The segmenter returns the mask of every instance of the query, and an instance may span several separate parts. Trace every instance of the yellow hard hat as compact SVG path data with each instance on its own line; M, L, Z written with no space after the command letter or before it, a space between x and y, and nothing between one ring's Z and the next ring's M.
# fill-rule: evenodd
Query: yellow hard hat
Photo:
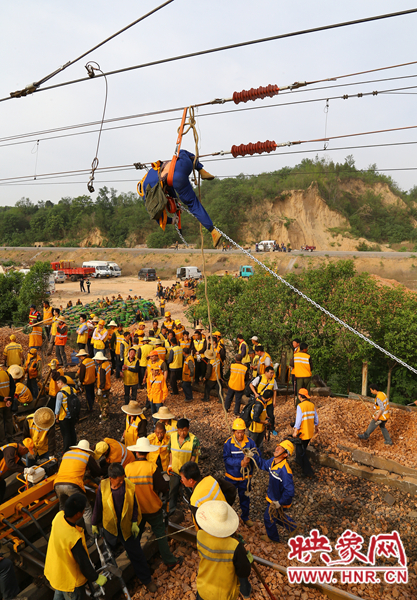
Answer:
M244 420L240 418L236 418L233 422L232 429L236 431L245 431L246 429L246 425Z
M288 440L283 440L279 445L285 449L290 455L292 455L294 451L294 444Z
M167 311L165 314L165 316L171 316L171 312Z
M108 451L109 447L109 446L106 442L102 441L103 442L98 442L95 447L94 456L94 460L99 460L103 454L104 454Z
M11 336L10 334L10 340L12 341L16 341L16 337L13 333Z
M98 325L102 325L103 327L105 325L105 321L103 320L99 320L98 323Z

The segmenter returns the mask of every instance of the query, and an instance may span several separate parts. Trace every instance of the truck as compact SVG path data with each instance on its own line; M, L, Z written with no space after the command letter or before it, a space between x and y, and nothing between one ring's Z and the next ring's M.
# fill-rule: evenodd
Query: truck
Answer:
M246 265L244 266L240 266L239 273L239 277L248 278L254 275L254 268L251 266Z
M88 261L83 263L83 268L93 269L91 276L97 278L108 278L113 276L113 272L110 268L108 261Z
M188 266L190 267L183 267L177 268L177 273L176 271L177 279L183 280L191 278L196 279L200 279L202 278L202 274L198 267L192 266Z
M71 261L55 261L50 263L53 271L60 271L64 273L67 279L69 279L74 282L80 279L86 278L93 275L95 273L95 269L90 267L90 268L82 267L75 267L71 264L75 261L69 260Z
M112 276L116 277L120 277L122 274L121 268L120 267L116 262L110 261L108 263L110 269L112 273Z

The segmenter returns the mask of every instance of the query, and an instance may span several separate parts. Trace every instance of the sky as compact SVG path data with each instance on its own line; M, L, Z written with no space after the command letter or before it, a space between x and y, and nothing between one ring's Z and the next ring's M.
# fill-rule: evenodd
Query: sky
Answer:
M258 44L109 76L105 119L114 119L231 97L233 92L273 84L282 87L297 81L315 81L417 60L415 37L417 13L373 22ZM277 142L308 140L417 125L417 64L308 86L300 90L238 106L231 102L196 110L200 155L229 150L232 145L269 140ZM279 0L218 0L202 1L176 0L54 77L42 87L86 77L85 63L95 60L105 72L195 51L414 8L417 3L404 0L352 0L348 2L295 0L290 3ZM0 102L0 205L13 205L24 196L33 202L88 195L87 183L98 140L97 125L48 134L41 131L100 121L105 99L105 80L101 78L38 92L27 97ZM99 1L15 0L0 6L0 99L56 70L157 6L162 0L139 0ZM417 184L416 145L403 143L417 141L417 128L299 145L278 149L275 153L242 159L202 159L209 172L221 177L256 174L299 164L303 158L320 158L341 162L352 153L357 168L365 169L373 163L396 181L401 189L408 190ZM99 168L121 166L125 169L96 174L94 200L100 187L114 188L119 192L134 192L145 171L136 171L132 163L171 158L174 151L181 111L130 119L104 125L98 153ZM193 152L194 143L191 132L184 137L182 147ZM84 172L45 178L46 174L85 170ZM345 149L346 146L389 144L381 147ZM387 93L382 91L407 87L411 89ZM374 81L393 77L408 77L391 81ZM346 82L354 85L329 89ZM357 96L378 90L378 95Z

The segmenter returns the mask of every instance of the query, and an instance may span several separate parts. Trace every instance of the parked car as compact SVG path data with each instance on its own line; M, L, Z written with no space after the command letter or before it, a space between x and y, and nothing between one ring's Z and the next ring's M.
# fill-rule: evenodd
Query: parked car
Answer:
M275 245L275 241L273 240L264 240L258 243L258 251L262 251L266 252L273 251Z
M177 278L181 280L190 279L188 278L200 279L202 278L202 274L198 267L193 266L189 266L191 267L183 267L177 268Z
M239 270L239 276L244 278L248 278L254 275L254 269L252 266L244 265L246 266L241 266Z
M156 270L152 268L143 268L139 271L138 276L139 280L143 279L145 281L155 281L157 278L156 274Z
M53 271L54 279L55 283L64 283L66 280L66 273L65 275L64 271Z

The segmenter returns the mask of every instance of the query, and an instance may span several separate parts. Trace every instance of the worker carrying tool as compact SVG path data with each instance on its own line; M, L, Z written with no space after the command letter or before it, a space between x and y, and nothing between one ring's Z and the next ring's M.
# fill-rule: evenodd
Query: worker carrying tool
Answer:
M24 438L30 438L33 443L33 456L26 455L26 466L31 467L36 464L37 460L47 460L51 458L55 452L55 416L53 411L47 407L41 407L33 414L27 416L23 424L23 434Z
M124 468L118 463L114 463L109 466L108 479L102 480L97 491L92 520L92 530L95 535L99 535L99 525L102 524L104 537L112 550L116 547L118 542L122 544L133 566L137 578L145 585L149 592L153 593L157 591L157 586L151 581L151 574L140 544L139 533L139 526L142 516L135 493L135 486L130 480L126 478Z
M389 402L387 395L379 389L379 386L375 384L370 384L370 391L372 395L376 396L374 408L375 412L366 432L358 435L359 439L368 440L370 435L377 429L378 425L384 438L384 443L387 445L394 445L386 428L386 422L390 419Z
M232 537L239 525L239 519L236 513L226 502L208 501L201 505L196 512L197 523L200 528L197 533L197 549L200 557L200 561L197 578L197 600L213 600L221 598L232 600L237 600L240 592L245 600L251 596L251 586L248 580L252 566L242 543Z
M164 478L161 470L155 462L151 461L150 457L158 452L159 446L151 444L147 438L139 438L134 446L129 446L130 450L135 453L137 460L126 467L126 476L134 487L142 516L139 527L139 542L148 522L158 542L158 547L162 560L169 570L175 567L179 561L172 553L169 547L165 528L164 517L162 508L163 504L159 494L167 495L169 484Z
M159 224L164 231L167 224L177 225L181 230L180 213L180 206L176 201L177 197L181 201L205 228L211 233L214 247L219 245L221 238L221 234L215 230L212 220L198 199L189 180L193 167L199 172L201 179L211 180L215 177L207 172L198 160L194 162L196 156L185 150L180 150L175 166L172 185L168 180L171 161L157 161L153 163L151 168L138 185L138 193L144 200L148 212ZM168 216L168 211L172 216Z
M291 532L296 529L296 524L290 516L285 511L291 506L294 495L294 485L292 472L287 460L288 456L293 454L294 450L294 444L288 440L284 440L277 446L271 459L259 459L259 467L263 470L269 472L269 483L267 491L266 498L268 504L264 514L264 523L267 535L260 538L266 541L280 542L277 525L283 526L286 530Z
M259 453L255 443L252 439L246 436L246 425L243 419L238 418L233 421L232 430L232 436L227 439L223 448L223 458L225 466L225 479L235 486L239 495L239 499L241 510L241 517L245 525L249 527L254 526L253 522L249 520L251 481L254 469L254 464L248 454L253 455L253 460L258 461Z
M294 426L293 437L300 437L300 443L296 443L296 462L301 466L304 477L313 477L314 473L309 460L307 452L307 448L310 441L313 436L318 433L318 426L319 422L317 412L314 403L313 403L307 389L301 388L299 391L299 396L300 402L297 406L296 413L296 420Z
M75 493L66 500L64 510L60 510L53 521L46 556L44 574L51 586L55 591L54 599L67 600L81 600L82 589L87 582L95 583L99 586L104 586L107 581L106 577L96 572L90 559L87 548L84 530L75 524L83 517L87 504L87 497L80 493Z

